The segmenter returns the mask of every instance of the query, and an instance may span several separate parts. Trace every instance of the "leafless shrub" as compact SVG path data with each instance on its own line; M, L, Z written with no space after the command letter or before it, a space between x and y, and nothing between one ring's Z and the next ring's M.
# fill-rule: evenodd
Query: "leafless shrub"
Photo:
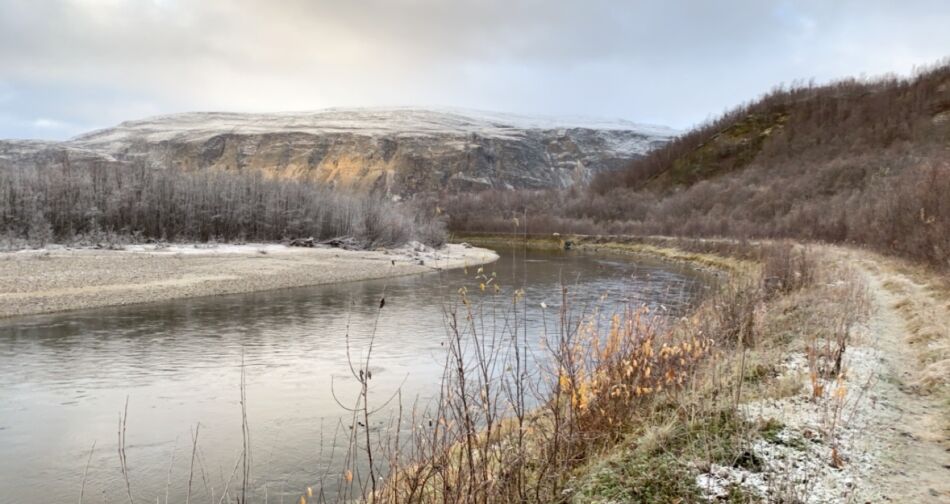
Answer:
M851 341L853 330L858 323L867 317L870 309L867 287L860 279L859 275L848 267L837 273L838 281L826 288L834 292L827 296L834 300L833 305L821 311L822 319L810 333L806 341L805 349L814 399L822 398L831 385L840 381L845 370L842 366L842 359Z
M114 163L64 163L31 166L0 166L0 231L8 242L22 238L39 247L53 240L86 242L93 245L121 241L163 240L172 241L276 241L288 237L311 236L321 239L349 236L368 246L395 245L415 238L434 245L444 243L444 230L440 219L431 215L419 216L410 205L345 192L305 182L268 178L259 173L229 173L204 170L189 172L173 168L162 169Z
M392 474L375 495L374 502L549 502L563 499L566 482L574 470L589 462L591 456L616 443L626 428L638 422L657 398L675 393L689 382L699 364L709 355L713 342L704 332L683 328L677 330L644 308L630 306L610 316L575 307L567 289L562 289L561 305L548 315L540 353L534 351L524 331L525 295L518 290L509 297L493 288L496 279L479 271L476 275L478 291L459 290L459 302L447 309L448 331L445 373L438 401L421 410L413 409L406 446L410 447L405 456L391 459ZM390 445L389 453L401 452Z
M766 295L773 296L779 294L786 294L803 288L810 285L815 281L816 267L815 261L807 246L798 246L786 240L772 244L767 244L761 249L762 279Z
M118 432L118 453L120 464L121 472L124 480L128 498L130 504L134 504L132 493L127 461L126 450L126 435L128 415L128 396L126 399L124 411L119 413Z

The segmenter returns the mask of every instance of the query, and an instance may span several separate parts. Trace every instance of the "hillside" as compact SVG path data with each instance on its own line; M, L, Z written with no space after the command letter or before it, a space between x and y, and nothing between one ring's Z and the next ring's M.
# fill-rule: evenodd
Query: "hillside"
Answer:
M519 189L559 188L590 180L597 173L619 168L673 137L674 130L622 121L605 121L592 119L532 117L452 109L432 110L406 108L368 109L331 109L313 112L260 114L202 112L177 114L125 122L115 127L93 132L59 144L35 142L0 142L0 163L35 163L64 158L97 158L103 162L145 163L150 166L233 171L255 170L282 178L311 181L373 193L404 197L420 192L476 190L492 188Z
M767 166L804 156L810 163L857 156L872 151L898 151L931 154L930 149L946 149L950 130L950 66L944 64L922 72L912 79L883 78L875 80L850 79L824 86L807 85L788 89L780 87L760 99L731 111L720 118L691 131L618 172L601 176L592 186L601 193L620 185L632 188L666 189L692 186L698 182L744 168L763 169Z
M510 193L485 193L446 200L452 229L470 231L511 231L511 218L527 216L530 232L620 233L739 237L783 237L870 245L880 250L950 267L950 149L950 63L919 71L913 78L852 79L821 86L809 85L777 89L679 137L620 170L597 175L587 190Z

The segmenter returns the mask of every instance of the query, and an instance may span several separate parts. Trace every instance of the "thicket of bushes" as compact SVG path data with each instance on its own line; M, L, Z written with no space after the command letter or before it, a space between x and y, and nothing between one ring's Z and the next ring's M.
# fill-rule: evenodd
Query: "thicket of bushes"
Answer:
M497 191L446 197L442 202L454 231L511 231L517 218L520 231L600 234L650 234L752 238L785 237L867 245L883 251L945 267L950 265L950 110L950 64L943 64L909 79L851 80L818 87L810 85L776 90L755 103L743 106L690 132L618 172L602 174L589 187L559 191Z
M9 243L28 242L36 246L51 242L98 241L110 236L126 239L149 239L175 241L271 241L297 237L331 238L350 237L367 246L398 245L414 238L435 246L444 242L444 223L406 203L398 204L372 197L352 194L304 182L270 179L258 173L228 173L206 170L193 172L109 163L72 164L65 162L26 167L0 167L0 232Z

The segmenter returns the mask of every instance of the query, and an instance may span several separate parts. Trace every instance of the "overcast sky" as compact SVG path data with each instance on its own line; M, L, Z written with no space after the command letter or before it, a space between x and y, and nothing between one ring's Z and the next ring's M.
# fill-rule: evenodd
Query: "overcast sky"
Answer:
M813 78L820 82L851 75L910 74L913 68L950 56L950 2L945 0L683 1L505 0L0 0L0 138L65 138L81 132L155 114L197 110L258 111L307 110L339 106L447 106L530 114L611 117L684 128L750 99L780 83Z

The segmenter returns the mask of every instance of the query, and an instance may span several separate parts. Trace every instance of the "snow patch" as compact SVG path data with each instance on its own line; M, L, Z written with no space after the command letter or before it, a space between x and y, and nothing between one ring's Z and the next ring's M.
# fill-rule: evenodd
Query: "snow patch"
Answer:
M122 250L134 253L151 253L197 255L206 254L244 254L285 252L295 250L287 245L268 243L228 244L212 244L196 243L194 244L140 244L123 246Z

